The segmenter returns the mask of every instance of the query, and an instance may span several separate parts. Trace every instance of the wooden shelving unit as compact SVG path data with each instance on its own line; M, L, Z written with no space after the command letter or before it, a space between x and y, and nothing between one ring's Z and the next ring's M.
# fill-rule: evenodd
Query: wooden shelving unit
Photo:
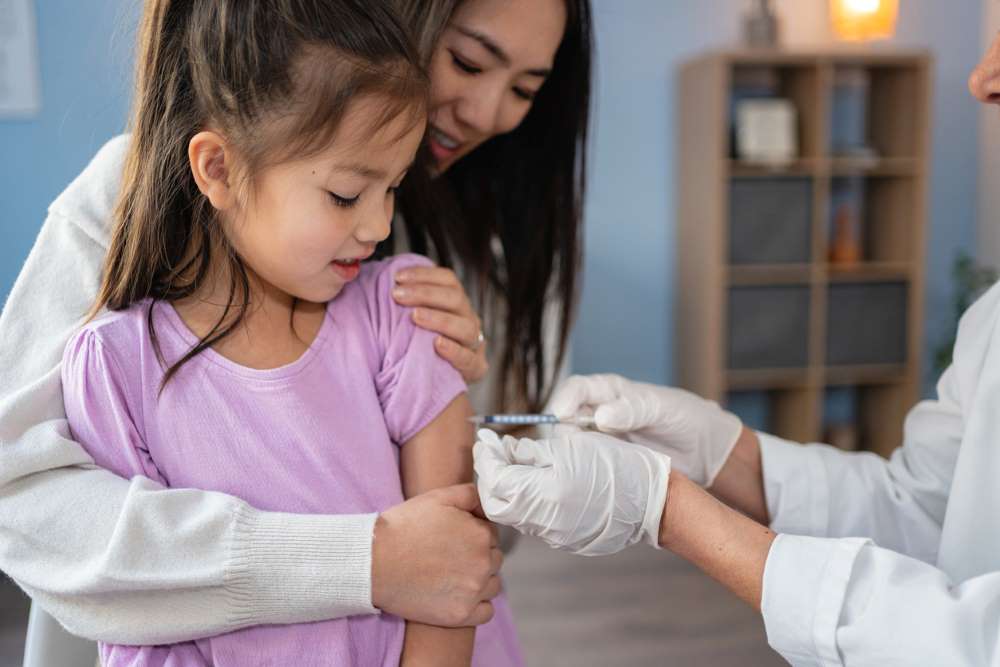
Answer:
M825 427L824 405L830 388L851 387L855 396L855 421L863 448L886 455L900 444L903 417L919 396L924 290L924 269L931 77L931 59L926 52L713 52L684 65L680 78L679 149L679 241L678 358L680 385L725 404L737 392L765 392L768 404L766 429L797 441L821 441ZM800 158L781 168L745 164L733 156L730 109L734 81L742 68L768 68L779 83L779 95L792 101L797 109ZM778 204L801 207L804 228L787 231L782 238L795 238L802 251L795 258L747 260L734 227L736 209L762 185L776 191ZM874 158L836 156L830 144L834 86L839 68L864 69L868 83L867 142L877 151ZM863 261L849 267L828 262L834 197L846 179L863 183ZM742 229L740 238L765 241L755 230Z

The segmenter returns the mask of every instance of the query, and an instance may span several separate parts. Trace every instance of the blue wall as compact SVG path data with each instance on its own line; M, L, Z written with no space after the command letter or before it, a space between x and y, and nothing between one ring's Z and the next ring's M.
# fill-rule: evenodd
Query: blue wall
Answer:
M598 44L595 128L592 142L585 285L575 342L574 367L581 372L615 370L647 381L670 382L674 372L672 315L675 298L675 101L676 71L682 61L702 51L735 43L740 32L735 0L594 0ZM137 0L49 0L37 3L44 112L36 120L0 122L0 144L5 158L0 164L0 300L4 299L43 220L47 204L78 173L101 144L125 125ZM932 177L931 181L927 316L927 350L946 336L946 314L950 313L950 266L956 250L974 245L977 166L977 107L966 92L965 79L980 53L981 0L909 0L903 4L898 43L932 47L937 58Z
M598 41L596 113L588 202L585 286L575 339L574 366L577 372L615 371L648 381L667 382L674 378L672 314L676 297L675 193L675 91L679 64L702 51L726 47L739 39L739 11L746 4L725 0L666 2L660 0L594 1ZM930 47L937 58L932 171L930 197L926 355L947 333L946 317L951 311L950 263L958 249L971 250L974 244L977 179L977 108L966 89L966 78L980 55L981 0L908 0L902 4L897 44Z
M45 216L48 204L82 169L100 146L124 127L131 76L136 2L117 0L46 0L35 3L42 88L42 111L37 117L24 121L0 120L0 143L3 158L0 162L0 304L4 301L31 247Z

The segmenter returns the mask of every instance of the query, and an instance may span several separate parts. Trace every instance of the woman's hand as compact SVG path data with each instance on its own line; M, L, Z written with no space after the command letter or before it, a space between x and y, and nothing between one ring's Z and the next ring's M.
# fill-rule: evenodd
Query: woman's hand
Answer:
M473 310L464 288L452 270L440 267L411 267L398 272L395 277L397 285L393 292L394 299L401 305L414 308L413 318L416 325L427 330L440 334L435 341L435 347L438 354L454 366L462 375L467 384L475 384L485 376L489 367L486 355L486 345L482 329L482 322Z
M488 622L494 616L491 601L500 591L499 573L503 558L498 548L495 528L472 513L481 511L474 485L466 484L431 491L408 500L381 513L375 525L372 559L372 601L374 606L408 620L445 627L475 626Z

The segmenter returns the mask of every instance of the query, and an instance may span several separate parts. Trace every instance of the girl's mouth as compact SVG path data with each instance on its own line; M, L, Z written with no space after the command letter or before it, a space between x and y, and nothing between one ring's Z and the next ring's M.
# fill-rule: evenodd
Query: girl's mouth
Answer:
M347 282L354 280L360 272L361 266L361 260L357 259L349 260L334 260L331 265L337 275Z

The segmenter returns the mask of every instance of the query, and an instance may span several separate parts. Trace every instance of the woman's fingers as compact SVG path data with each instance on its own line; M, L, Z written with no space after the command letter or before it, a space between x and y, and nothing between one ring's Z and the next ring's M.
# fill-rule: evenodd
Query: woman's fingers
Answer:
M415 283L394 288L392 293L394 298L400 305L412 307L426 307L458 314L472 315L472 309L464 292L459 285L442 286L425 283Z
M478 321L468 316L458 316L443 311L426 308L418 308L413 310L413 318L415 323L422 328L441 334L461 344L470 349L475 349L480 345L479 338L481 332Z
M440 336L435 339L435 349L440 356L447 361L461 373L466 383L472 384L482 379L490 367L485 355L485 345L474 351L448 338Z
M415 283L425 283L442 286L462 286L454 272L450 269L439 267L411 267L396 274L395 277L396 282L401 285Z

